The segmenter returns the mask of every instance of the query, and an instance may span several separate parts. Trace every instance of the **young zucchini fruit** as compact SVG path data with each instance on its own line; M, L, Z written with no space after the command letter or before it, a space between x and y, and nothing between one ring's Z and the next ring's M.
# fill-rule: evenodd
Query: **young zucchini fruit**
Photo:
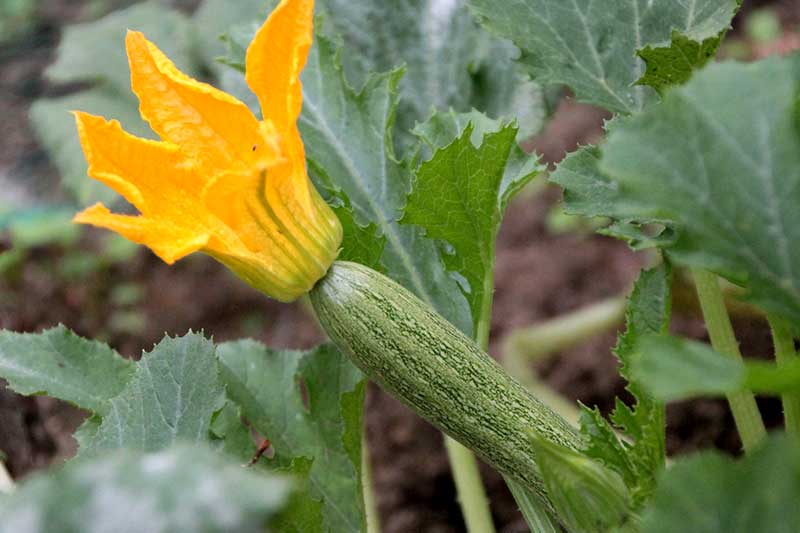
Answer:
M544 487L536 464L532 431L547 440L577 450L580 446L580 437L571 425L534 397L470 339L410 292L378 272L354 263L336 261L310 293L311 301L321 324L331 338L365 374L425 419L477 453L497 470L546 497Z

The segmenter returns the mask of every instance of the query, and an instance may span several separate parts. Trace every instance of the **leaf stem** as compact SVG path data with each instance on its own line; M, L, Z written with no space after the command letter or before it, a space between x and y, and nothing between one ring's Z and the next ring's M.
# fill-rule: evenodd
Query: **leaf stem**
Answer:
M788 323L781 317L770 312L767 316L772 333L776 360L779 367L783 366L790 363L798 358L795 348L793 335ZM800 434L800 391L783 393L782 398L784 413L785 426L788 433Z
M445 445L458 495L459 502L466 526L466 530L470 533L494 532L495 530L489 508L489 503L485 493L476 458L472 452L455 440L445 435Z
M702 311L712 346L721 354L741 360L742 358L724 301L717 276L713 273L703 269L693 268L692 271ZM730 407L746 453L751 452L767 433L752 391L741 391L727 396Z
M366 529L367 533L380 533L380 519L375 498L370 461L370 457L368 443L366 433L366 423L364 423L362 432L361 451L361 467L362 487L365 507Z
M538 381L531 367L531 362L573 346L592 336L606 331L620 324L624 319L626 300L622 295L601 301L532 326L517 329L507 335L503 343L503 354L504 364L515 377L529 387Z

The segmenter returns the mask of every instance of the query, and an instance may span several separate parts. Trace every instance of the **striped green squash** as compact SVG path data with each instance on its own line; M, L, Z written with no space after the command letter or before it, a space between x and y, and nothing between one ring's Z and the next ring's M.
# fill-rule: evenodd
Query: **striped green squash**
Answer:
M497 470L545 496L544 488L536 463L531 431L552 442L577 450L581 444L579 434L571 425L533 396L469 338L406 289L378 272L354 263L337 261L311 291L310 298L320 323L331 338L365 374L425 419L477 453Z

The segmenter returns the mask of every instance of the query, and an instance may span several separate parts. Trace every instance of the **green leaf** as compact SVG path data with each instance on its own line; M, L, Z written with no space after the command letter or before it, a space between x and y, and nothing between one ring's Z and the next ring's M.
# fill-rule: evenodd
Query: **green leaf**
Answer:
M734 393L745 389L760 393L779 394L796 391L800 384L800 361L791 361L780 366L772 362L753 360L740 361L719 353L706 344L672 336L646 336L640 339L636 349L638 353L633 362L632 372L636 380L654 396L665 401L679 400L701 395L718 395Z
M629 448L617 435L614 429L603 417L599 410L595 407L593 409L581 404L580 423L581 433L585 437L586 447L583 451L587 456L595 459L619 473L629 487L635 486L639 479L639 474L629 454Z
M794 267L800 260L800 212L794 207L800 199L800 136L796 121L797 89L800 78L800 63L796 56L784 59L773 58L750 64L729 63L710 65L684 86L669 91L662 104L616 125L610 133L599 168L606 176L613 176L621 197L614 214L665 220L678 234L666 250L673 261L714 271L749 289L749 299L765 309L800 321L800 271Z
M120 94L130 94L130 77L125 46L125 36L128 29L144 32L148 39L154 42L181 69L187 72L195 70L192 61L188 20L180 12L166 7L164 2L150 0L113 12L95 21L66 26L56 53L56 60L45 70L45 77L56 83L71 83L80 81L103 82L110 89Z
M570 531L593 532L608 532L611 528L621 525L630 511L630 497L626 486L619 474L584 455L544 439L534 438L537 464L541 470L548 495L560 518Z
M674 233L670 228L666 228L662 225L657 223L650 224L630 221L612 221L610 224L597 230L597 233L625 241L632 250L639 251L650 248L663 247L669 246L673 242Z
M579 100L598 105L614 112L626 114L637 112L657 98L653 88L634 84L644 74L644 63L635 53L647 47L669 47L672 32L676 31L694 41L701 42L719 35L728 28L738 6L736 0L696 0L685 2L643 0L603 2L587 0L469 0L469 4L479 21L494 33L510 39L523 50L522 61L527 65L535 80L544 83L564 84L572 88Z
M631 365L635 355L636 346L642 336L667 333L671 307L670 291L671 277L669 268L664 264L659 267L642 271L629 298L626 314L626 330L619 338L614 351L622 364L620 372L629 382L628 388L637 402L632 409L618 399L611 419L614 425L625 433L627 440L620 440L612 427L597 411L583 406L581 414L581 431L587 443L584 453L613 469L622 476L630 490L633 505L636 509L645 502L655 488L657 477L663 469L665 460L665 417L664 406L644 390L631 372Z
M473 134L475 128L470 122L455 140L445 147L436 151L433 157L419 167L413 189L408 198L402 223L418 225L424 229L427 237L447 242L449 252L442 255L446 269L464 277L463 289L472 308L473 326L477 331L482 307L488 298L491 302L492 292L495 240L507 194L503 188L517 190L540 170L534 163L524 175L518 175L516 168L512 170L516 178L504 184L510 154L516 147L517 128L512 124L496 125L499 129L486 134L475 141Z
M206 441L209 437L209 429L213 414L223 407L224 387L219 378L214 345L201 334L191 332L182 337L166 337L139 361L134 374L120 394L112 399L108 410L82 453L95 453L101 450L123 448L151 451L163 449L178 441Z
M661 94L665 88L676 85L682 85L690 79L694 71L704 66L715 55L725 31L724 29L719 35L709 37L699 42L683 35L676 31L672 33L670 46L656 47L648 46L638 51L639 56L645 61L646 70L643 76L636 83L651 86Z
M745 366L742 361L719 354L706 344L671 336L645 336L639 339L637 346L638 355L634 360L632 371L634 378L654 396L663 401L668 401L686 398L702 394L723 394L737 389L743 384L745 376Z
M637 506L648 498L656 484L656 479L664 467L666 454L665 435L666 420L664 406L644 392L628 370L638 337L649 334L666 334L669 329L671 310L671 289L672 277L670 264L663 263L657 267L642 271L629 298L626 314L626 330L619 338L613 351L622 363L620 372L629 382L628 389L636 400L635 408L630 408L618 399L611 418L615 425L624 431L633 442L624 444L636 473L636 484L631 488L633 500Z
M195 42L194 51L201 56L206 67L210 69L218 79L230 70L219 62L220 58L228 56L231 44L243 47L236 53L242 60L242 71L246 47L257 26L251 27L264 21L269 12L277 5L278 0L238 0L234 3L227 0L204 0L200 6L191 17L191 31ZM249 27L247 40L232 42L228 35L232 28L244 28Z
M473 90L469 105L490 117L504 119L515 119L519 125L518 137L519 141L528 139L541 131L561 96L559 86L544 87L530 78L521 64L516 60L520 54L519 49L508 40L495 38L480 28L480 40L483 45L478 47L480 54L473 68Z
M156 453L146 454L131 450L121 450L89 460L71 462L61 469L33 476L21 484L13 494L0 500L1 532L43 533L56 531L67 533L93 531L165 532L169 531L252 532L264 531L269 520L277 515L290 496L293 484L289 478L275 475L257 474L225 460L221 456L202 446L181 444Z
M300 507L306 507L321 502L324 531L358 531L364 529L364 511L360 475L360 442L365 382L360 372L332 346L325 345L308 352L273 351L252 340L221 344L218 349L222 374L230 398L240 405L243 413L258 431L271 441L276 456L268 461L273 467L306 473L308 478L307 499Z
M614 351L622 363L621 374L628 379L635 382L628 372L628 366L635 351L639 337L650 334L666 334L669 328L671 309L671 268L667 265L664 264L641 272L630 295L626 312L626 330L619 338Z
M322 0L317 4L331 33L341 35L347 51L343 57L345 71L350 82L358 88L365 83L372 72L388 71L405 64L406 75L400 82L401 100L399 104L395 134L403 147L411 143L408 133L415 123L425 120L433 109L465 112L475 107L494 118L504 117L518 118L525 135L529 136L540 129L546 115L546 107L540 87L525 77L513 60L519 53L510 42L489 36L474 23L463 0L440 2L429 0L381 0L369 2L355 2L348 0Z
M573 215L582 215L590 217L605 216L624 219L629 213L624 205L620 205L622 201L619 192L619 185L609 177L601 173L599 169L599 162L602 154L600 148L593 146L584 146L566 156L551 175L549 180L563 187L563 206L566 213Z
M121 392L133 373L134 365L131 361L121 358L114 350L102 343L81 338L61 325L37 334L23 334L0 330L0 375L17 392L24 395L44 394L70 402L79 407L99 413L106 413L110 407L109 400Z
M800 530L800 513L796 504L800 496L800 443L787 435L771 435L760 449L738 461L714 451L703 452L692 457L678 461L667 470L660 482L651 504L644 514L642 532L647 533L674 532L677 523L681 530L708 533L748 533L752 532L789 533Z
M381 235L377 225L373 223L363 226L357 222L352 208L346 204L334 206L333 209L342 225L344 246L337 259L344 261L351 261L370 266L381 271L381 259L385 246L385 236ZM339 200L345 201L346 197Z
M372 76L359 94L353 91L344 79L333 44L318 36L302 76L304 101L300 124L311 172L329 196L345 196L354 212L356 223L362 226L374 224L384 239L375 240L373 247L383 247L380 265L367 265L384 270L391 277L410 289L463 331L470 333L471 325L468 304L457 284L443 269L441 254L435 242L424 237L420 228L398 224L411 184L411 170L395 158L392 145L391 130L397 98L396 88L401 76L400 71ZM346 240L342 246L346 250L352 245Z
M463 135L466 128L471 125L470 141L481 151L485 137L511 125L490 118L486 115L474 109L466 113L457 113L452 110L434 113L427 121L414 127L413 133L433 152L452 144ZM504 171L498 192L501 215L511 198L533 178L546 168L539 163L537 155L525 153L517 144L512 144L506 158Z
M229 399L221 409L212 415L211 423L209 429L210 441L215 449L222 451L243 464L249 464L258 449L251 434L250 428L243 421L240 407ZM251 467L260 469L258 463Z

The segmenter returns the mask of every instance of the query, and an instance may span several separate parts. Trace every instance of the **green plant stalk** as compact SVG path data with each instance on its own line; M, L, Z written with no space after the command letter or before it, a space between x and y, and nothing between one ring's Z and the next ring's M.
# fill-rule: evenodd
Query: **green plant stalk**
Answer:
M484 489L477 461L473 453L457 441L447 435L444 435L444 442L452 474L457 491L458 499L466 527L468 532L472 533L491 532L495 531L489 506L489 502Z
M794 344L794 337L788 324L783 318L772 313L767 315L772 333L776 360L779 367L783 366L790 363L798 358ZM787 432L795 434L800 434L800 391L784 393L781 397L784 411L785 424Z
M693 268L692 271L703 315L713 348L722 354L742 361L742 358L724 301L717 276L713 273L703 269ZM752 391L742 391L737 393L729 394L727 397L745 452L750 453L767 434Z
M366 434L366 423L362 431L361 452L361 470L362 486L365 509L366 528L367 533L380 533L380 519L377 507L372 479L369 449Z
M510 333L504 341L504 353L506 357L513 357L522 361L536 360L544 356L573 346L589 337L606 331L622 323L625 314L626 298L621 296L607 299L532 326L518 329Z

